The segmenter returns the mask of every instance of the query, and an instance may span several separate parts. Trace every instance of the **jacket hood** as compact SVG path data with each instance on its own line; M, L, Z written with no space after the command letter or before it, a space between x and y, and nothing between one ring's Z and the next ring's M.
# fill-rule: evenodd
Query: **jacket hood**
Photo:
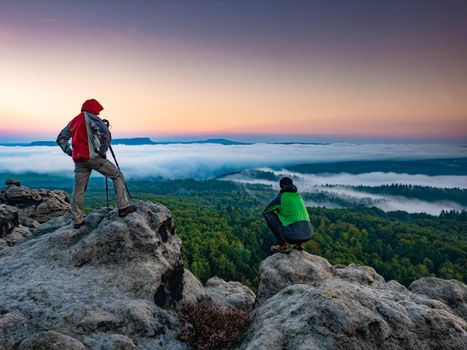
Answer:
M297 187L293 184L287 184L289 185L285 185L280 191L281 193L288 192L297 192Z
M104 109L103 107L97 100L93 99L87 99L83 104L81 109L82 113L84 111L97 115Z

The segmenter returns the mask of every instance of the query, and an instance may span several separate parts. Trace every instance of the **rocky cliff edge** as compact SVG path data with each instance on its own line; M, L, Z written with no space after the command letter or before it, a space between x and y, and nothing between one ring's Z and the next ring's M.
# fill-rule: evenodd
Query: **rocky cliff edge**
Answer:
M467 287L459 281L424 278L413 282L409 289L394 281L387 282L370 267L353 265L345 266L340 265L332 266L326 259L299 251L293 251L289 254L276 254L263 261L260 267L260 281L258 289L257 304L251 315L251 325L240 349L257 350L295 349L299 350L342 349L464 349L467 342L466 306L467 298Z
M186 295L192 296L201 293L192 275L185 276L180 254L180 240L175 234L174 222L168 209L161 205L137 201L137 212L120 219L115 210L97 209L87 216L84 227L73 231L71 215L65 215L47 222L35 230L33 235L20 244L0 251L0 349L35 349L46 348L69 349L137 349L185 349L185 345L175 340L179 325L174 307Z

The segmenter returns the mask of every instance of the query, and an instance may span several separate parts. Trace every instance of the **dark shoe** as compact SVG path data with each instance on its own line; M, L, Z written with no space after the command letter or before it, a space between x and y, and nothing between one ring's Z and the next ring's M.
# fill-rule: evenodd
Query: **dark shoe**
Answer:
M272 245L270 249L272 253L278 253L276 252L284 253L288 252L288 247L287 243L284 243L280 244Z
M82 222L78 224L75 223L73 226L73 229L77 229L81 228L84 224L84 222Z
M296 244L292 247L297 250L302 251L304 250L303 244L301 242L300 244Z
M120 217L124 217L129 214L136 211L137 208L133 205L131 205L123 209L119 210L118 209L118 214Z

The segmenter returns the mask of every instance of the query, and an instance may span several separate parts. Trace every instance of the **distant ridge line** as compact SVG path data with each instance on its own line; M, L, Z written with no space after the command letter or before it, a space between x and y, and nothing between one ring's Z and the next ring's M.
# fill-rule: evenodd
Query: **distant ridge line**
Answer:
M134 138L117 138L112 140L112 145L159 145L182 144L209 144L232 145L252 145L257 142L245 142L237 141L221 138L214 138L201 140L187 141L154 141L147 137L136 137ZM21 147L36 146L57 146L55 141L44 140L46 141L35 141L28 143L0 143L0 146L17 146ZM331 143L311 142L298 142L288 141L286 142L259 142L262 143L280 145L291 145L295 144L306 145L328 145Z

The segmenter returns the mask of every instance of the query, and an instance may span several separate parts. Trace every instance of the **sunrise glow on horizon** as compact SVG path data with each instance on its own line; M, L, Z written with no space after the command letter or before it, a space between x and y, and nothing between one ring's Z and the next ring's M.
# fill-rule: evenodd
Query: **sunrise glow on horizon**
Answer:
M459 1L392 1L387 3L332 1L326 3L315 1L225 1L160 1L136 2L9 1L0 3L0 140L20 138L51 138L78 113L84 99L97 98L105 108L101 115L111 120L115 137L144 136L159 137L209 135L343 135L359 137L457 139L467 138L467 4Z

